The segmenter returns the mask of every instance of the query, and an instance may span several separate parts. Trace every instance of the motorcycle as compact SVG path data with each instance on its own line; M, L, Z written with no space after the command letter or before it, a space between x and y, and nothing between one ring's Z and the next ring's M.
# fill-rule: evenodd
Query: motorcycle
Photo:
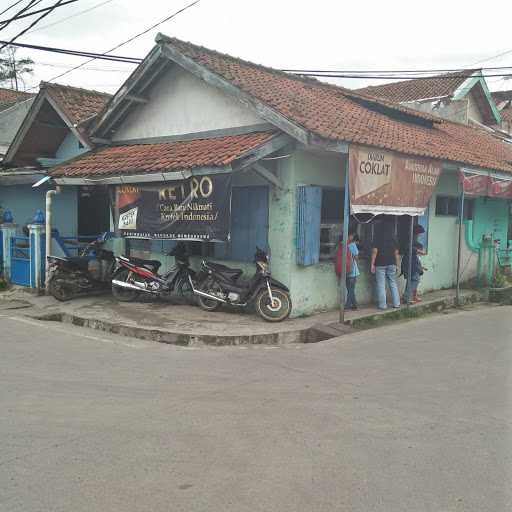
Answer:
M47 256L47 262L49 275L48 288L48 293L60 301L66 301L79 296L109 291L114 262L114 256L112 252L102 248L109 234L105 233L97 239L88 244L77 257L65 257Z
M176 266L168 272L162 275L157 274L162 262L155 260L147 260L134 257L120 256L115 258L117 263L117 268L114 273L112 281L112 294L118 301L129 302L136 300L142 292L163 297L169 296L174 292L184 296L193 291L189 284L194 279L195 273L190 267L189 260L185 245L180 243L167 255L175 257Z
M276 322L284 320L290 315L292 308L292 303L288 288L282 283L271 277L269 266L269 256L262 250L257 247L254 259L256 271L253 277L247 281L239 280L243 273L242 269L235 269L219 264L202 260L201 270L195 283L190 279L190 284L194 293L198 296L198 302L201 308L208 311L215 311L225 304L238 307L246 307L253 304L257 312L265 321Z

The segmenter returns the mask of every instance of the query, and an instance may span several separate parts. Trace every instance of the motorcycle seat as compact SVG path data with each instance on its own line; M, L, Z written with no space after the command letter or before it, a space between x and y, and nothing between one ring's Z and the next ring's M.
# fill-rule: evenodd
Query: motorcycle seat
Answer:
M236 279L242 275L243 271L242 269L234 269L221 264L217 263L208 262L207 265L212 270L228 276L233 279Z
M136 265L143 266L149 268L153 271L155 272L160 268L161 264L161 262L157 260L147 260L130 256L126 258L132 263Z

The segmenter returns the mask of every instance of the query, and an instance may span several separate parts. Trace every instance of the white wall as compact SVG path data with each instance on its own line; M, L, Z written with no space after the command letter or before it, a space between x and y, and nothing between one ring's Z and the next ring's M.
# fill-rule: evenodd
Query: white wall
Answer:
M227 128L247 126L263 123L263 120L225 93L207 84L190 73L176 66L171 69L161 78L149 92L149 102L135 107L113 137L115 141L187 134Z
M479 123L485 124L482 114L479 107L473 89L467 97L468 101L468 118Z

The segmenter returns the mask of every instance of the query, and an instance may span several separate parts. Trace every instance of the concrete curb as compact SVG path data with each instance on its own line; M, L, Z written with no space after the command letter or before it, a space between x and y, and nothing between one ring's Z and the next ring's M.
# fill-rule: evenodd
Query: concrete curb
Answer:
M277 345L291 343L312 343L332 338L332 334L325 332L317 326L297 330L247 335L213 335L176 332L149 327L140 327L84 317L68 313L50 313L31 317L37 320L59 322L102 331L123 336L169 344L184 346L199 346L203 345L218 346L250 345L257 344ZM343 335L343 331L337 331L337 336Z
M373 315L366 316L359 318L350 319L345 322L355 328L368 328L377 326L385 322L417 318L432 313L437 313L450 308L455 308L455 297L432 300L424 303L415 304L408 307L403 307L397 310L391 309L381 312L377 312ZM461 306L475 303L482 300L482 294L477 291L470 293L464 293L461 297Z

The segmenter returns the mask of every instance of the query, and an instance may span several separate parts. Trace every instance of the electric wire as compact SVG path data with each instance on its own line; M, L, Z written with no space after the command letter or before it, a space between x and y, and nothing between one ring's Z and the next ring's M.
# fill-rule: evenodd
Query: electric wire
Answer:
M0 26L0 31L6 28L10 23L16 19L16 17L21 15L27 11L30 8L37 5L37 4L41 3L42 0L30 0L28 4L24 7L23 7L17 12L16 12L15 16L8 21L3 22L3 26Z
M6 20L2 20L1 19L0 24L8 24L12 22L12 21L16 21L41 13L41 12L50 11L54 9L51 5L50 7L41 8L41 9L34 11L27 12L23 14L14 16L14 17ZM79 0L67 0L59 5L59 7L61 7L71 3L77 2Z
M46 29L48 28L82 15L92 11L114 1L115 0L107 0L89 8L69 16L48 24L33 29L26 33L29 34Z
M17 0L16 2L8 7L2 11L0 12L0 16L2 15L22 2L24 0Z
M172 19L181 13L199 3L202 0L194 0L194 1L158 22L150 27L115 46L109 50L100 55L104 56L133 41L139 37L149 32L160 25ZM67 71L49 79L48 82L51 82L60 78L78 69L79 69L98 58L99 57L91 57L90 59L75 67ZM31 87L33 88L27 90L33 89L36 87Z
M63 0L57 0L57 2L47 11L42 14L26 28L16 35L7 43L0 47L0 51L14 42L20 37L37 24L41 20L52 13L53 11L63 3Z

